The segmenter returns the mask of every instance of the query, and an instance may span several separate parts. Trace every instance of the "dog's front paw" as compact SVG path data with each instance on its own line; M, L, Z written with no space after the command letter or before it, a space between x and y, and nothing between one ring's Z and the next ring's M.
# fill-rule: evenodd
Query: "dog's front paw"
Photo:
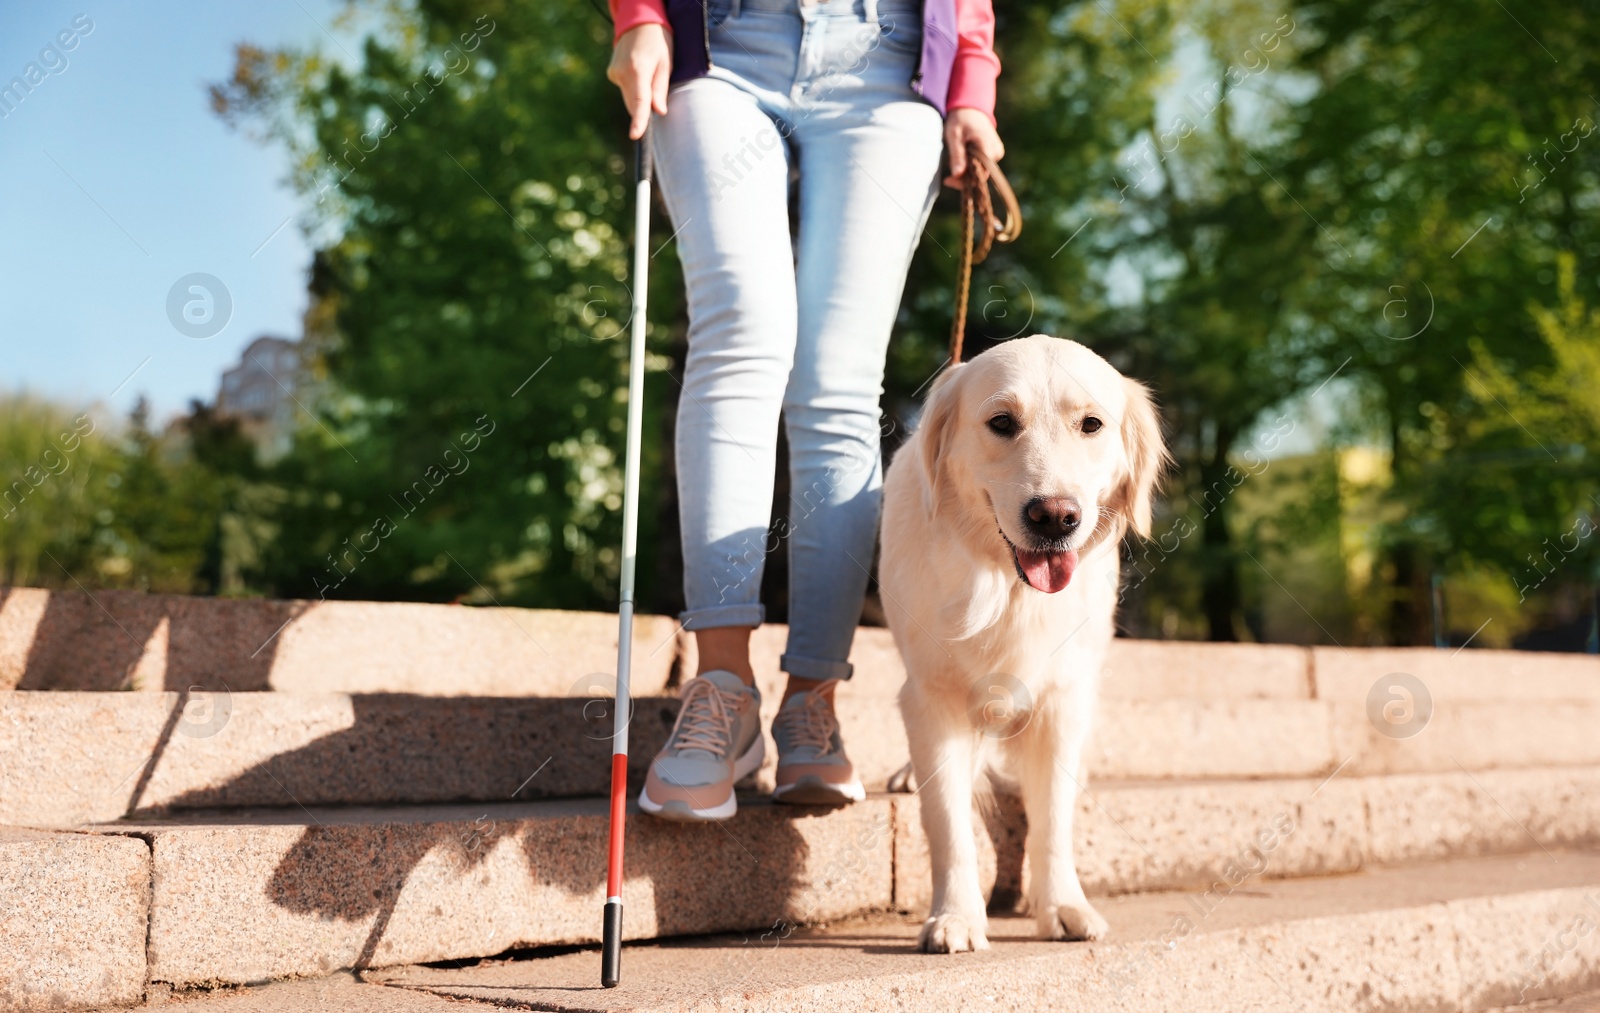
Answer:
M1077 941L1092 941L1104 938L1109 932L1108 922L1087 900L1041 905L1036 914L1039 937L1047 939Z
M976 926L957 913L930 916L924 924L919 939L919 950L929 953L945 953L988 950L990 946L982 928Z

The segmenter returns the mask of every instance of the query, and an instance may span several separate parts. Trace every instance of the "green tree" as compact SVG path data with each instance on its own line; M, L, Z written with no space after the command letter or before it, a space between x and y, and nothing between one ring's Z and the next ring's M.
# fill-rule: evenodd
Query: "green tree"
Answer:
M1467 450L1433 462L1425 503L1429 513L1443 517L1463 503L1477 504L1476 525L1462 528L1456 547L1462 559L1490 566L1510 576L1522 602L1539 590L1574 581L1600 579L1600 541L1593 537L1600 524L1600 469L1593 457L1600 445L1600 312L1577 293L1576 257L1562 253L1558 263L1558 300L1552 308L1535 304L1529 309L1549 363L1519 371L1492 356L1482 342L1474 342L1472 363L1464 365L1465 383L1476 408L1453 429Z
M1550 352L1523 308L1528 299L1555 301L1556 258L1563 249L1577 257L1579 288L1592 293L1600 253L1595 217L1581 212L1597 198L1598 145L1572 131L1600 114L1588 96L1597 92L1595 52L1600 25L1580 7L1544 1L1509 9L1493 0L1440 7L1415 0L1375 5L1342 0L1296 8L1312 44L1299 59L1316 93L1295 108L1281 179L1346 252L1325 256L1305 310L1337 333L1326 366L1349 360L1343 374L1358 383L1358 426L1391 452L1391 497L1403 519L1385 527L1382 574L1390 614L1382 637L1396 643L1428 643L1428 584L1496 525L1497 497L1486 485L1455 484L1462 497L1447 501L1436 495L1446 471L1481 467L1506 435L1476 432L1478 403L1466 367L1478 345L1513 373L1547 366ZM1528 456L1519 477L1528 489L1549 488L1561 465ZM1549 441L1570 444L1573 434L1552 430ZM1537 526L1548 528L1558 518L1546 513Z
M359 66L347 68L313 53L267 53L241 46L234 78L213 91L218 112L293 150L321 243L312 286L327 327L312 337L325 372L324 390L291 455L271 471L284 493L268 514L277 534L266 549L258 572L277 593L312 596L452 599L595 608L614 598L629 291L627 273L632 192L618 102L602 71L609 56L609 26L585 3L425 2L390 11L385 29L366 40ZM652 440L647 462L641 546L656 542L662 445ZM647 387L652 429L658 431L671 400L654 380ZM670 262L658 283L662 319L672 319L674 286Z
M72 575L82 573L92 580L90 543L98 506L109 499L108 481L116 469L116 450L106 439L106 418L93 412L75 412L30 396L22 395L0 398L0 534L0 585L70 585Z
M1529 299L1565 320L1570 300L1593 301L1600 248L1600 144L1576 126L1594 119L1596 24L1581 10L1542 0L1513 14L1494 0L1443 8L1421 2L1112 0L1054 5L1030 1L1000 6L1001 124L1028 229L978 269L968 324L970 349L1040 330L1079 338L1157 388L1178 460L1157 525L1179 543L1140 575L1124 609L1127 628L1233 639L1287 629L1277 585L1335 591L1344 574L1266 574L1264 552L1286 567L1340 569L1344 484L1333 456L1280 472L1300 485L1235 496L1313 392L1344 410L1341 440L1384 447L1389 479L1362 510L1376 533L1381 623L1367 606L1335 609L1358 640L1426 642L1430 577L1514 566L1503 550L1528 534L1565 530L1583 497L1594 437L1541 380L1574 372ZM241 485L225 510L262 550L242 571L278 593L500 601L580 607L608 602L615 575L630 206L619 103L603 76L610 28L584 4L422 2L391 8L356 66L241 46L235 76L214 93L219 113L294 151L317 245L308 333L323 373L293 454ZM915 259L890 359L888 410L902 432L944 354L958 229L948 195ZM682 302L666 228L656 234L642 547L672 561L671 369L681 352ZM1486 406L1479 385L1541 422L1512 428ZM644 588L660 609L677 594L670 566ZM1571 295L1557 291L1560 254L1573 258ZM479 424L495 426L468 452L461 438ZM1290 551L1314 529L1317 551ZM1590 339L1564 322L1572 348ZM1496 524L1517 532L1497 549ZM1301 511L1308 527L1270 512Z
M220 531L237 475L250 467L239 455L240 438L234 425L216 420L203 410L162 434L150 429L147 405L141 400L123 427L95 408L79 413L27 397L0 399L0 474L13 476L0 495L0 584L57 587L112 587L176 593L214 593L221 589L224 557Z

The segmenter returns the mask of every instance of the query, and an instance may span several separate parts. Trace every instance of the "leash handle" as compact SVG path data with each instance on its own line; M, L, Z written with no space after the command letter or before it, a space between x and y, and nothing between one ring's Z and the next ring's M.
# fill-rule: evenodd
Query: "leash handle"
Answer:
M985 261L994 241L1012 243L1021 233L1023 221L1018 202L1008 180L997 164L973 142L967 142L968 163L962 179L962 224L961 251L955 291L955 309L952 321L949 363L955 365L961 362L973 264ZM996 219L991 187L1000 196L1005 212L1004 222Z

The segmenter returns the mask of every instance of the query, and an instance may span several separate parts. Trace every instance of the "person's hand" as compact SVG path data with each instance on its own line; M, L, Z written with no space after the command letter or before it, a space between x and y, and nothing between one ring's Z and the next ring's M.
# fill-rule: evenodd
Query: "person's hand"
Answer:
M660 23L645 23L637 26L624 33L616 42L607 72L607 78L619 87L631 120L629 138L636 141L644 134L651 111L665 115L672 56L671 34Z
M968 163L967 146L969 142L977 144L980 150L997 163L1004 157L1005 149L995 128L987 114L975 108L959 107L949 110L945 120L944 133L948 155L950 174L944 181L946 185L959 189Z

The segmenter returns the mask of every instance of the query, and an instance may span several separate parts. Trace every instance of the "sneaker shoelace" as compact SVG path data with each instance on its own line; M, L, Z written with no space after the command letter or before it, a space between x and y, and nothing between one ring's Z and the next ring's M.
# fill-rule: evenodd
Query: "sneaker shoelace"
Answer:
M705 751L725 759L731 745L734 717L739 705L737 697L721 690L709 680L697 678L686 685L682 698L682 707L671 738L672 746L675 750L694 749Z
M794 748L813 748L819 756L829 755L833 750L833 735L837 728L837 722L826 700L818 692L803 693L803 706L782 708L775 720L775 725L781 727L790 738L789 745Z

